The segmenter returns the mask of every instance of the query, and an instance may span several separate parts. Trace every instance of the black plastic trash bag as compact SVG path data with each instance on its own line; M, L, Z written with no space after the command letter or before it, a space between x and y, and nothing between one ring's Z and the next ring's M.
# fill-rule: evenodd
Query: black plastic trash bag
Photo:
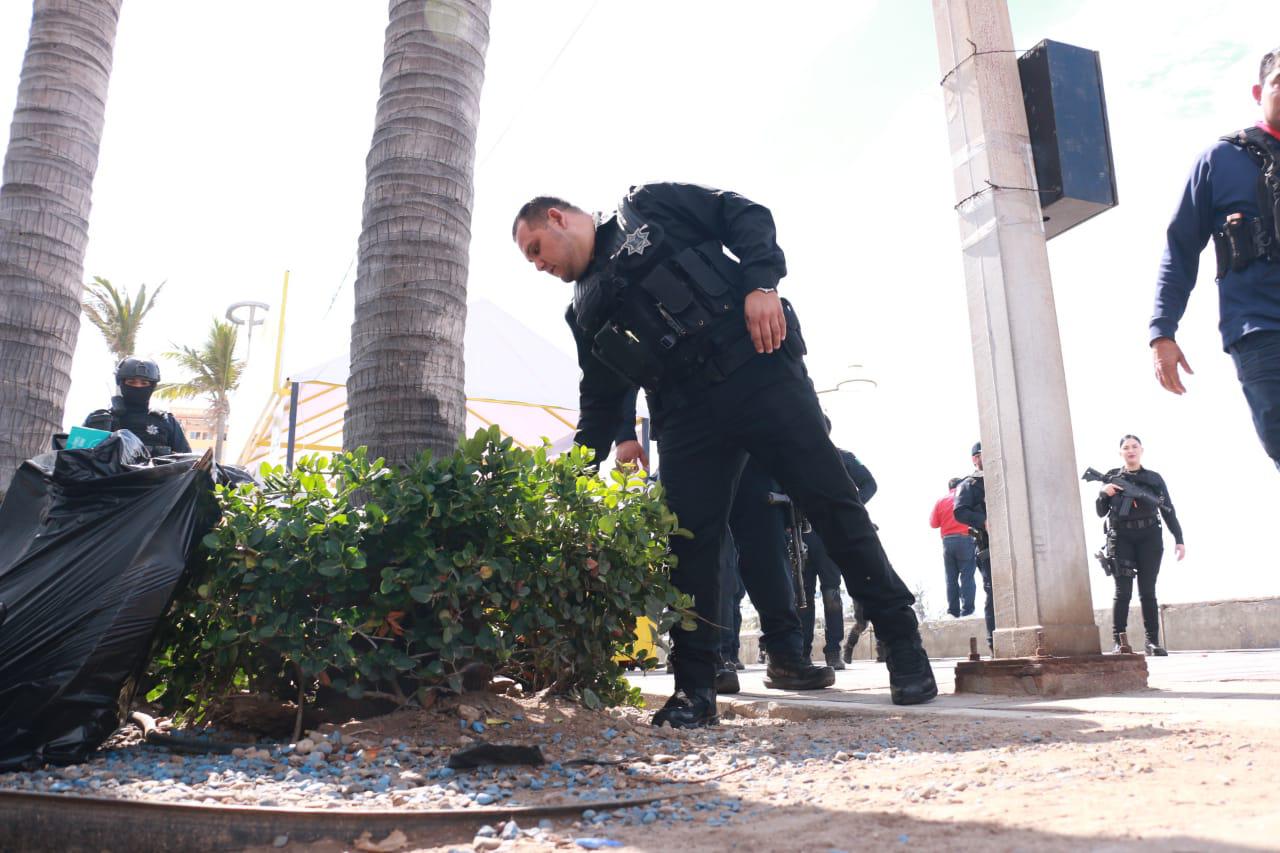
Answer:
M14 477L0 512L0 690L0 770L82 761L124 722L156 630L169 605L196 544L219 519L213 492L214 477L227 483L247 478L242 471L214 467L209 454L150 458L145 447L132 433L120 430L94 448L50 452L25 462Z

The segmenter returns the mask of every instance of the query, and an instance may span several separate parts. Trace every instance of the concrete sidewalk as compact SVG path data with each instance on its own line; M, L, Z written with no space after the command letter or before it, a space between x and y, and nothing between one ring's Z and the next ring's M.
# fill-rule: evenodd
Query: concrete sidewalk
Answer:
M954 694L954 658L932 660L941 695L934 701L921 706L899 707L890 703L887 672L883 664L858 660L837 675L834 687L798 693L764 688L765 666L753 664L739 674L741 693L719 697L720 713L797 720L863 714L996 716L1025 719L1090 713L1161 716L1166 719L1237 721L1280 730L1280 650L1251 650L1243 651L1171 652L1168 658L1148 658L1149 690L1105 696L1060 699ZM659 707L675 688L672 675L659 671L629 676L631 683L641 688L650 707Z

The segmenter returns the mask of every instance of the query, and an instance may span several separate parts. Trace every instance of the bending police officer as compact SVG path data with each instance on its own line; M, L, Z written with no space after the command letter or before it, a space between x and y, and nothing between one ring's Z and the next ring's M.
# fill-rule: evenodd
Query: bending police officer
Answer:
M1126 632L1130 605L1135 576L1137 581L1146 636L1147 655L1166 656L1167 652L1159 643L1159 613L1155 589L1164 547L1160 521L1162 515L1174 538L1176 554L1179 561L1186 557L1182 529L1178 520L1165 482L1161 475L1142 466L1143 446L1135 435L1126 435L1121 439L1120 452L1124 465L1106 472L1107 479L1119 474L1162 498L1160 505L1125 495L1123 486L1109 482L1095 499L1098 517L1106 517L1111 533L1115 538L1115 554L1113 619L1114 653L1121 651L1120 634Z
M694 599L699 621L694 631L672 631L676 692L652 722L680 727L717 723L714 684L718 639L720 545L734 489L747 454L751 454L806 513L843 572L851 593L864 599L869 617L888 645L891 697L898 705L930 701L938 692L911 607L913 596L893 570L823 425L823 416L802 360L805 350L794 311L780 300L775 288L787 269L769 210L737 194L685 184L665 183L633 187L613 214L595 218L563 199L543 196L524 204L513 222L512 236L523 256L540 270L575 284L574 299L566 317L574 334L582 370L578 440L603 458L615 433L623 399L637 385L645 387L658 436L668 502L693 539L674 538L673 584Z
M112 431L127 429L139 438L154 457L173 453L190 453L191 449L181 426L170 412L150 408L150 400L160 380L159 367L154 361L130 357L121 361L116 368L115 377L119 394L112 397L110 408L96 410L87 417L83 425L90 428Z

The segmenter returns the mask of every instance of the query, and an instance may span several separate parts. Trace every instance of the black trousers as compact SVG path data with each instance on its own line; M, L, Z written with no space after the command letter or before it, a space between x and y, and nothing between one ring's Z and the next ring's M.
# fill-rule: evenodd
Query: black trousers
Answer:
M804 583L808 606L800 611L802 626L803 652L806 659L811 657L815 629L817 608L821 607L824 613L825 633L823 650L824 655L840 652L843 639L843 609L840 594L840 569L831 559L821 538L814 531L804 535L808 551L808 558L805 566Z
M781 352L757 355L722 382L688 393L659 395L657 412L663 481L670 507L693 538L673 537L672 550L678 562L671 572L674 586L693 597L698 620L694 631L672 630L672 659L677 689L709 689L714 683L719 636L720 593L719 560L721 540L737 483L748 452L805 512L843 574L849 592L862 600L879 637L891 644L918 634L912 594L891 567L868 515L827 433L819 402L801 361Z
M993 647L993 635L995 628L994 605L992 590L992 585L990 555L990 549L978 549L975 545L975 558L978 570L982 579L982 585L985 597L984 615L988 646Z
M720 657L723 664L738 660L740 649L741 617L741 602L746 593L738 566L739 555L732 536L726 534L721 553L721 613L718 622L721 628Z
M1266 452L1280 470L1280 331L1265 330L1250 333L1235 343L1230 350L1245 396L1250 407L1256 431Z
M776 659L794 659L801 654L801 622L797 612L787 553L784 512L780 507L768 505L768 493L779 488L761 464L749 457L743 467L731 506L728 527L736 553L736 565L729 567L731 577L721 576L722 615L717 624L728 629L733 618L739 627L741 594L737 592L738 577L759 617L762 647ZM730 611L722 598L731 594L736 596Z
M1155 588L1164 549L1161 526L1157 525L1138 530L1116 529L1116 561L1121 566L1136 566L1136 577L1147 639L1154 644L1159 643L1159 614ZM1127 623L1135 577L1121 577L1117 574L1114 578L1115 584L1115 595L1113 607L1113 626L1116 633L1127 631Z

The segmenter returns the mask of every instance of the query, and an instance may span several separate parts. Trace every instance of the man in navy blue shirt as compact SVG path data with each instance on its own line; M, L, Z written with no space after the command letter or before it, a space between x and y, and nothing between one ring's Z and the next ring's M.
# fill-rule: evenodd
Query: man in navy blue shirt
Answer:
M1224 349L1232 356L1260 438L1267 453L1280 469L1280 232L1276 227L1280 204L1280 51L1280 47L1263 56L1258 83L1251 92L1261 108L1261 120L1235 137L1222 139L1201 155L1194 167L1167 233L1167 244L1160 267L1150 334L1157 379L1166 390L1179 395L1186 391L1178 368L1193 372L1174 337L1197 276L1200 254L1212 236L1217 247L1220 323Z

